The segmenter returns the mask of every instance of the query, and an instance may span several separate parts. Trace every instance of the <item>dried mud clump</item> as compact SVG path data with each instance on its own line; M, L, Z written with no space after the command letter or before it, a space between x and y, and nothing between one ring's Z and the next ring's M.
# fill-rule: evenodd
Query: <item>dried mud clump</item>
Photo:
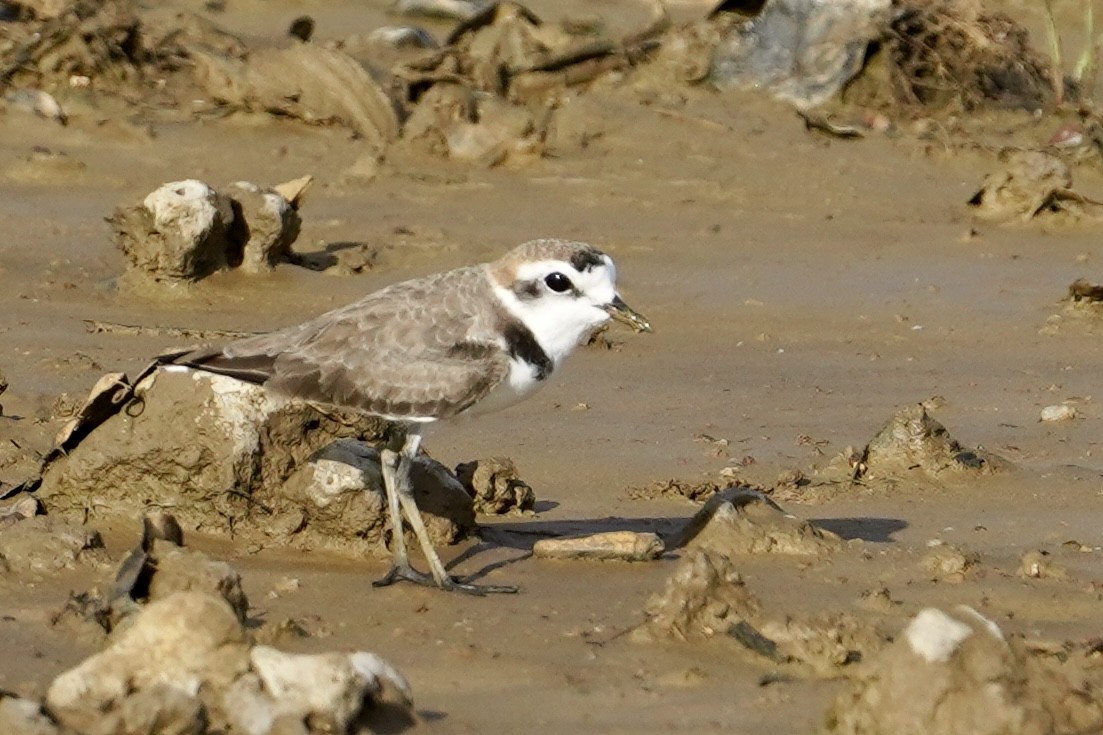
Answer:
M707 481L692 483L672 478L653 482L645 486L629 487L626 491L627 497L634 500L650 500L664 498L686 499L695 502L704 502L720 491L721 486L715 482Z
M512 460L502 457L496 457L459 464L454 470L457 478L474 500L474 509L477 514L498 515L510 513L519 514L532 512L535 504L535 494L532 488L520 478L518 471Z
M963 582L970 571L978 567L980 563L980 558L977 554L960 550L951 546L941 545L935 547L920 560L920 568L934 581L948 582L955 584Z
M1053 99L1048 65L1030 45L1027 29L1005 14L986 11L977 0L903 0L894 4L894 14L880 43L880 51L872 58L863 74L847 93L848 100L859 102L864 95L893 105L942 109L953 106L969 111L984 107L1034 109L1045 106Z
M138 205L118 208L108 220L113 227L115 243L127 258L128 278L169 285L197 281L223 268L240 267L248 273L264 273L288 258L302 225L298 210L302 194L311 182L309 176L271 188L264 188L248 182L237 182L221 193L198 179L166 183L151 193Z
M305 735L358 732L358 721L373 703L381 701L385 686L395 693L398 705L408 712L411 690L402 676L387 662L368 652L295 655L264 646L253 646L237 615L222 598L200 592L176 592L146 606L127 627L113 634L106 649L57 677L49 686L40 713L61 732L134 734L145 733L240 733L254 735L293 732Z
M1103 203L1089 199L1072 190L1072 174L1067 164L1058 157L1039 151L1010 150L1000 152L1001 168L986 177L981 187L968 201L976 218L998 222L1027 222L1044 216L1051 220L1058 214L1065 223L1096 219L1103 215Z
M1046 323L1039 331L1040 334L1051 335L1060 334L1068 325L1074 325L1088 334L1092 334L1103 327L1103 287L1081 277L1069 285L1065 296L1060 302L1060 311L1047 318Z
M822 555L841 548L843 542L836 534L816 527L785 512L774 502L758 491L746 488L733 487L714 495L689 522L672 544L673 548L687 547L700 548L724 555L737 554L775 553L804 555Z
M339 123L349 128L362 138L367 151L380 155L399 134L400 120L397 104L388 91L357 61L341 51L295 42L291 47L263 49L240 55L221 54L214 50L193 49L191 55L196 71L197 82L218 102L232 108L266 112L295 118L311 123Z
M634 641L641 642L709 640L719 636L733 642L735 649L776 665L789 665L794 672L817 676L837 676L840 669L862 658L863 652L880 645L880 639L847 615L830 615L801 620L789 615L776 618L766 611L758 598L750 592L730 557L705 549L696 548L688 551L661 592L654 595L645 606L646 623L633 632Z
M226 533L261 544L326 545L350 554L382 553L388 521L379 478L378 457L370 447L348 450L347 443L325 451L341 438L380 443L387 437L388 424L381 419L320 409L272 395L258 386L203 372L160 368L137 380L131 397L74 444L52 454L43 471L40 495L52 514L81 518L90 510L135 516L152 507L172 512L184 527ZM465 535L474 525L470 498L446 468L426 460L416 464L412 480L431 532L439 542L451 542Z
M851 460L855 477L865 480L901 478L919 472L929 478L940 478L952 473L984 473L1000 469L1005 462L983 451L965 448L951 436L945 427L929 415L921 403L900 410L869 443L861 455Z
M103 566L107 559L102 539L98 532L52 516L33 516L0 528L0 571L22 576L39 577L51 576L64 569L73 568L79 565Z
M858 673L848 690L838 697L827 715L826 731L843 735L898 735L902 733L926 733L930 735L1025 735L1035 733L1085 733L1098 731L1103 724L1103 706L1084 672L1064 671L1053 662L1032 655L1014 640L1008 640L996 625L966 606L949 613L929 607L915 616L895 642Z

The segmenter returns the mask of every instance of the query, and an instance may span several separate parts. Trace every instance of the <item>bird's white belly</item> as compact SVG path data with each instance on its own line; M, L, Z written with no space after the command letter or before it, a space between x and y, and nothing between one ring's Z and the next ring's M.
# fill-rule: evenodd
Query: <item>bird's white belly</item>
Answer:
M518 402L530 395L547 382L546 377L543 381L536 378L536 369L531 364L519 359L512 359L510 365L510 370L508 376L496 386L491 391L487 396L464 413L468 415L478 415L501 410Z

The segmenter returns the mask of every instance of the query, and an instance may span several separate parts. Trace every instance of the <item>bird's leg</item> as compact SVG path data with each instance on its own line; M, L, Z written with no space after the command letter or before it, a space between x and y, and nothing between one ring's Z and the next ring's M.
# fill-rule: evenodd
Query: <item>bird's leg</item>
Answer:
M431 577L412 569L405 558L400 560L396 552L395 563L387 577L375 584L389 584L402 578L425 586L435 586L446 591L454 591L477 595L492 593L513 593L518 590L515 586L461 584L448 574L433 546L413 495L410 471L422 437L415 433L409 433L397 458L397 464L393 470L394 501L388 496L389 502L400 503L408 521L418 540L431 571ZM405 549L403 544L403 557Z
M397 474L402 461L402 455L389 448L385 448L380 452L381 470L392 529L392 567L384 577L374 582L373 586L380 587L389 585L403 579L427 585L435 584L434 579L416 570L410 565L405 540L398 490Z

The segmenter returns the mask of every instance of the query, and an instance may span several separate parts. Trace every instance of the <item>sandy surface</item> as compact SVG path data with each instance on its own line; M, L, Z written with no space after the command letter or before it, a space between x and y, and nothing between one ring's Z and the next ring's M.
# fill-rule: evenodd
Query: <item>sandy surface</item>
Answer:
M162 327L263 330L296 322L396 280L494 257L514 244L545 234L590 241L616 257L625 299L652 319L654 336L614 332L618 350L583 349L547 389L508 411L433 429L424 446L446 465L496 453L510 456L538 495L537 517L493 521L495 542L452 549L456 572L523 587L520 595L472 599L404 586L372 589L385 564L269 549L254 554L223 539L192 539L241 571L258 621L313 615L328 635L286 644L301 650L368 648L390 658L413 683L421 729L430 732L815 732L841 681L797 679L762 687L770 668L722 642L644 646L617 635L641 622L641 608L673 570L673 558L647 564L555 562L529 558L530 543L546 532L668 529L697 510L688 500L630 500L626 488L668 478L697 480L736 465L747 481L768 484L782 471L822 467L849 445L862 446L901 407L941 395L945 403L933 413L961 442L1002 455L1015 469L993 476L894 491L845 488L820 502L785 501L785 509L858 541L825 558L751 557L740 570L767 607L780 615L855 611L862 592L884 585L899 603L870 620L891 633L923 606L970 604L1011 632L1031 638L1080 641L1099 633L1101 445L1097 405L1099 336L1083 326L1040 334L1071 280L1097 277L1100 228L975 225L965 203L994 164L989 150L947 150L910 136L836 140L809 133L794 113L757 95L682 88L658 95L628 83L600 84L584 102L589 145L517 170L483 169L433 161L358 184L342 178L359 145L346 131L255 115L192 124L184 114L80 108L67 128L9 111L0 140L0 366L12 386L4 397L4 438L40 443L54 425L38 423L61 392L80 398L104 371L136 371L156 352L180 343L168 337L89 334L83 319ZM265 279L224 273L168 298L137 294L113 286L123 267L102 218L166 181L196 176L218 186L239 179L273 183L313 174L297 251L365 241L381 248L376 268L358 276L334 276L285 265ZM0 582L0 688L38 696L50 679L91 651L45 622L69 592L102 583L108 572L84 570L30 583ZM259 38L277 37L295 14L312 12L323 38L377 26L384 14L349 2L231 2L218 21ZM960 583L930 580L918 563L933 538L974 551L981 561ZM1007 129L1044 144L1058 123L1007 112L991 119L992 147ZM1023 552L1047 549L1069 572L1067 580L1023 579L1017 573ZM116 559L134 542L133 520L92 516ZM629 28L647 15L640 7L616 0L590 10ZM1041 408L1069 401L1081 417L1058 425L1038 422ZM36 145L64 154L81 166L26 165ZM1080 167L1077 190L1103 199L1103 176ZM270 599L266 593L285 576L300 579L301 589ZM719 453L701 434L730 442Z

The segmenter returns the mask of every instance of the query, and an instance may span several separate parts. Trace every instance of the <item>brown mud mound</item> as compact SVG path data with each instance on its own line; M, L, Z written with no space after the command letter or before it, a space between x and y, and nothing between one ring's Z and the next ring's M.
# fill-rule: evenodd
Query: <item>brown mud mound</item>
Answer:
M52 732L110 733L114 735L137 735L152 732L194 733L237 733L255 735L280 732L312 733L348 733L360 730L356 723L370 704L381 699L385 684L394 691L403 710L410 704L410 689L403 677L381 658L367 652L291 655L266 646L253 646L237 615L223 599L200 592L176 592L144 608L129 626L112 637L108 648L58 676L49 686L42 709L23 706L29 720L41 723L43 716L56 725Z
M950 614L934 608L923 609L909 624L902 635L858 675L851 687L836 700L827 717L828 732L861 735L922 733L932 735L1026 735L1030 733L1096 733L1103 725L1103 710L1097 690L1101 677L1097 667L1093 677L1071 665L1066 672L1055 662L1032 655L1017 641L1007 639L995 624L965 606Z
M378 442L386 438L389 425L381 419L321 409L271 395L262 388L221 376L177 369L156 369L137 381L132 396L92 430L73 432L81 441L64 443L45 466L39 495L52 513L83 518L88 512L140 515L152 507L172 512L185 527L246 537L256 543L331 545L356 556L383 551L387 519L375 449L333 443L341 439ZM452 542L474 526L470 498L446 468L423 457L415 466L413 479L430 531L438 542Z
M1097 220L1103 216L1103 202L1092 200L1072 190L1072 174L1068 165L1058 157L1041 151L1007 150L1000 153L1002 168L986 176L981 188L967 201L977 218L997 222L1025 222L1038 218L1065 224Z
M637 642L708 640L716 638L731 640L733 651L749 652L760 661L792 666L794 672L815 676L833 676L881 645L879 636L849 615L841 614L801 618L787 614L776 616L765 609L759 599L749 590L730 557L704 549L692 549L684 557L662 591L651 597L644 610L647 621L632 633Z
M67 522L60 518L48 516L33 516L19 521L0 529L0 578L3 572L29 578L52 576L61 570L81 565L102 566L108 561L100 533L93 530Z
M918 473L929 479L941 479L961 473L966 474L988 473L1002 468L1006 463L1001 459L982 451L966 448L953 438L942 424L930 416L922 403L900 410L868 444L854 468L855 475L864 481L908 477Z
M507 457L494 457L460 464L455 469L456 477L474 499L474 509L477 514L498 515L509 513L516 514L532 513L535 503L535 494L532 488L520 478L516 465Z
M738 554L776 553L802 555L821 555L842 548L842 540L832 532L817 528L808 522L788 514L761 492L747 488L733 487L713 495L704 506L689 522L672 544L674 548L682 547L699 548L725 555Z

